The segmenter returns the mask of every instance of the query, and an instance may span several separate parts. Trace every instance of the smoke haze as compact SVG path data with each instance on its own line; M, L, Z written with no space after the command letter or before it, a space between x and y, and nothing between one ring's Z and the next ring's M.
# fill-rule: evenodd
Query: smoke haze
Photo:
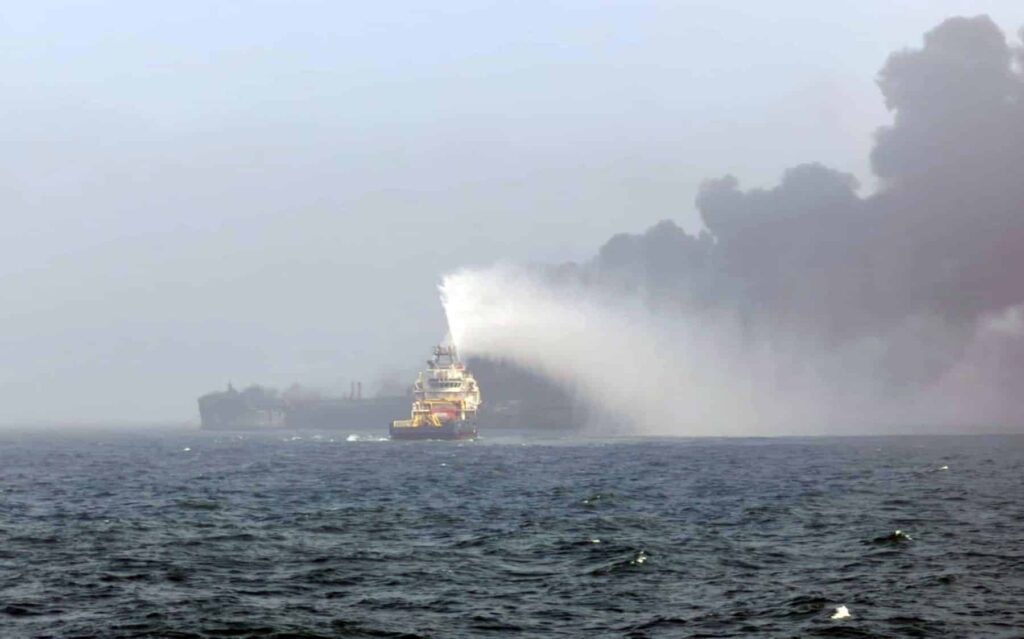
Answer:
M529 3L349 3L324 0L230 3L37 0L5 3L0 20L3 142L0 146L0 239L0 424L196 421L196 397L232 383L285 389L293 383L341 396L359 379L370 393L382 375L408 381L446 327L435 286L443 274L500 260L518 264L571 262L580 286L658 317L669 337L695 314L732 325L730 341L746 344L757 334L819 353L862 342L863 349L899 329L944 345L924 362L894 353L883 367L897 396L908 379L921 389L946 369L961 389L980 373L1017 370L1004 336L1017 290L1014 210L997 211L1013 197L1020 145L1017 135L1019 74L1006 59L1020 56L988 21L963 20L919 43L919 36L952 15L985 12L1006 29L1024 23L1024 2L1009 0L695 2L558 0ZM874 77L891 51L918 43L886 65L880 96ZM1008 373L976 386L992 391L1014 382Z
M547 269L504 267L455 273L444 280L442 293L454 339L466 352L514 361L574 387L589 402L644 433L852 432L865 429L994 428L1020 425L1024 409L1024 196L1024 87L1020 52L989 17L950 18L925 34L922 46L892 53L877 77L892 123L878 130L870 159L880 189L862 197L855 176L815 163L787 169L777 187L745 190L732 175L707 181L695 200L706 230L693 236L667 220L639 235L616 235L588 262Z

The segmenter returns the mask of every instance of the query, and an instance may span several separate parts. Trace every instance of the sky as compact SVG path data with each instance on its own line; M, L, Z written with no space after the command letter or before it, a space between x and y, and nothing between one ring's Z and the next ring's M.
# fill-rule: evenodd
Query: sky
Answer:
M787 167L814 160L858 176L866 192L875 187L868 167L875 129L891 121L874 80L890 52L920 45L922 34L949 16L987 13L1011 36L1024 24L1024 4L1017 1L873 0L839 4L790 0L781 2L447 2L429 9L421 3L267 2L207 3L58 2L10 3L0 10L0 131L0 200L4 210L0 259L0 421L196 420L195 397L231 382L285 386L294 382L344 393L353 379L370 388L380 379L409 375L446 331L437 289L443 274L464 266L588 260L611 235L642 230L666 218L693 232L702 225L693 201L703 181L732 173L747 187L774 184Z

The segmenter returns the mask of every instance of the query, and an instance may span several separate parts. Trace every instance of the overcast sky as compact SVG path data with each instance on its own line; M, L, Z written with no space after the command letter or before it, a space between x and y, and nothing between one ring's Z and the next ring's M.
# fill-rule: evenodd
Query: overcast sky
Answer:
M435 286L445 272L470 263L587 260L611 235L670 218L691 231L699 227L692 200L701 181L731 172L749 186L773 184L786 167L813 160L857 174L869 190L868 154L874 129L889 120L873 78L891 51L919 45L922 34L950 15L988 13L1011 35L1024 23L1024 1L864 0L854 3L780 2L445 2L440 10L415 3L177 1L173 3L99 2L9 2L0 11L0 131L0 194L3 216L0 262L0 422L196 419L195 396L227 384L299 382L344 392L353 378L371 388L382 375L409 374L446 330Z

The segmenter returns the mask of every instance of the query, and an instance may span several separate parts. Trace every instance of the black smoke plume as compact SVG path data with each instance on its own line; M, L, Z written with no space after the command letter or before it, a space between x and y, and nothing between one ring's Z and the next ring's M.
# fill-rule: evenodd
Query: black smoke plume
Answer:
M924 46L891 54L878 76L878 85L893 116L892 124L877 131L871 161L881 186L876 193L861 198L854 176L815 163L789 168L775 188L743 190L735 176L706 181L695 200L707 230L694 237L667 220L638 235L614 236L586 268L593 282L643 289L651 305L731 309L761 335L782 331L833 346L869 338L881 341L883 377L892 392L903 392L905 384L934 384L960 367L979 384L1000 386L996 405L1024 391L1020 306L1024 301L1024 77L1021 70L1022 56L988 16L950 18L924 35ZM997 410L985 417L1022 420L1023 415ZM1001 344L996 350L981 343L995 339Z
M695 200L706 229L695 236L666 220L638 235L615 235L589 263L548 270L546 279L561 288L551 295L528 284L523 293L551 316L581 289L600 292L601 300L589 308L608 308L607 296L636 297L658 318L675 317L691 325L726 316L731 323L728 349L703 345L724 332L688 334L692 345L675 359L701 352L707 362L716 353L760 353L758 373L746 381L749 388L771 386L806 386L809 395L843 406L885 405L889 416L863 415L864 419L971 426L1024 424L1024 171L1024 58L989 17L951 18L925 34L923 46L891 54L877 77L893 122L877 131L871 161L880 186L875 193L863 197L853 175L814 163L789 168L774 188L744 190L732 175L705 182ZM490 337L464 314L453 322L493 354L515 358L517 346ZM503 301L490 307L496 326L536 338L526 321L510 320L518 311ZM701 382L701 369L690 361L663 373L680 380L678 405L687 406L686 384ZM453 279L444 288L453 308L488 308ZM734 357L707 388L728 399L730 380L743 369L742 357ZM568 379L570 370L539 355L530 364ZM581 333L596 325L597 310L584 317L568 316L567 323ZM780 354L803 368L780 383ZM621 334L639 314L606 322ZM605 395L619 387L595 378L592 385ZM762 397L787 397L776 388L763 389ZM651 404L671 393L649 394ZM625 401L648 388L623 393ZM845 395L858 394L858 400L845 405ZM828 410L816 413L815 418L832 419ZM557 339L551 349L573 346ZM573 356L588 352L581 341Z

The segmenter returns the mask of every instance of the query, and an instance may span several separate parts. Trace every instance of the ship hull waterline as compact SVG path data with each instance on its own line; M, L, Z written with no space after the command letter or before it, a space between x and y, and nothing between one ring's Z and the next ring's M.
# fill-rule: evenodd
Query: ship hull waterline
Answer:
M425 441L429 440L450 441L464 441L477 439L478 435L477 427L473 424L464 422L448 422L438 426L429 425L415 426L396 426L392 423L389 429L390 439L401 441Z

